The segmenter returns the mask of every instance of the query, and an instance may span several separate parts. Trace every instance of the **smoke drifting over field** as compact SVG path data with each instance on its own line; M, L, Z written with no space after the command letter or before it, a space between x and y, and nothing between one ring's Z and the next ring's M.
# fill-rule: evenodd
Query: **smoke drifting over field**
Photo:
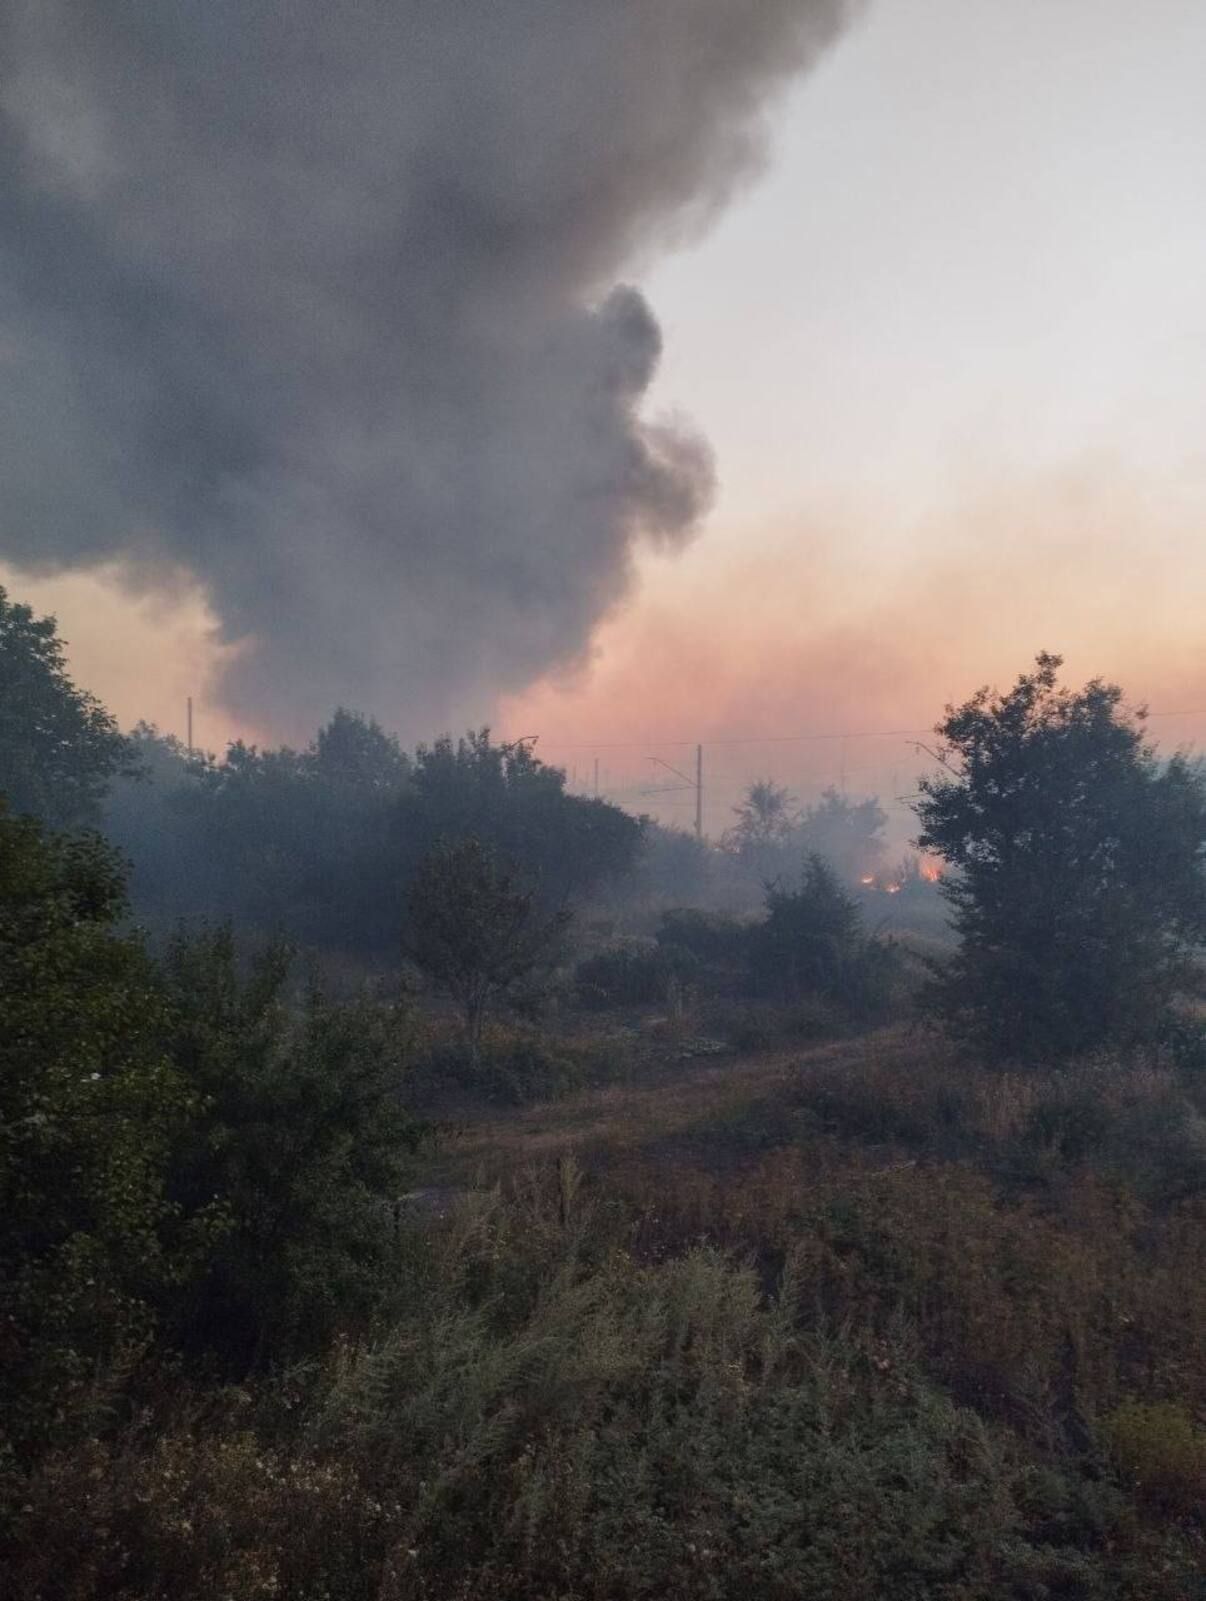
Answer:
M228 640L246 644L226 666L221 695L235 714L284 732L308 727L340 699L425 731L580 655L597 620L625 594L639 541L672 546L688 537L713 488L709 449L686 425L642 421L638 410L659 358L660 330L641 294L615 281L657 248L702 225L759 163L766 100L837 34L854 4L838 0L382 0L81 6L70 0L5 0L0 7L0 364L1 556L43 572L121 560L142 583L186 570L201 580Z

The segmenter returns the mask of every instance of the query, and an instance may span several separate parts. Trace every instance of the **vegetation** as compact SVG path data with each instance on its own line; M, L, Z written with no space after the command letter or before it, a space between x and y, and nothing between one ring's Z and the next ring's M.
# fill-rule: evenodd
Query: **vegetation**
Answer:
M143 729L135 738L152 780L111 794L109 819L140 817L143 883L189 893L179 842L206 840L215 879L187 909L235 916L147 939L129 921L123 862L95 833L63 832L0 808L0 1586L14 1601L256 1601L478 1601L912 1597L924 1601L1193 1601L1206 1567L1206 1078L1187 958L1200 931L1202 790L1186 762L1158 763L1108 685L1061 691L1052 657L1005 696L981 695L943 722L945 774L922 792L922 847L946 856L961 945L925 991L906 947L867 933L851 872L801 848L819 818L872 846L876 813L834 796L761 845L780 853L760 905L664 904L673 885L741 862L575 797L527 748L475 735L406 757L379 727L341 712L304 753L235 747L217 764ZM270 926L322 927L309 953L367 951L388 932L460 1012L457 1019L362 966L333 1001ZM629 871L641 884L642 933L575 924L577 967L562 973L570 905ZM902 865L897 902L930 894L915 864Z
M137 776L131 748L111 716L94 697L74 686L66 670L64 650L53 618L36 618L30 607L12 602L0 585L0 789L14 813L34 815L60 827L95 822L109 782L118 774Z
M939 730L943 773L922 781L920 846L944 857L957 871L942 886L954 912L960 950L935 988L934 1000L952 1025L993 1055L1039 1063L1071 1058L1110 1044L1135 1045L1158 1038L1169 1022L1171 1004L1188 981L1187 957L1206 932L1206 880L1201 867L1206 838L1206 795L1197 772L1180 755L1161 765L1143 738L1142 717L1124 712L1121 689L1095 680L1076 693L1058 686L1059 657L1041 654L1034 669L1003 696L982 690L961 708L950 708Z
M824 858L846 883L879 871L886 850L882 836L888 818L874 797L855 801L831 786L825 790L818 801L801 810L792 793L768 779L753 781L734 813L737 821L724 837L721 845L762 882L793 872L799 860L815 855Z
M269 949L241 980L228 934L178 941L161 967L120 923L125 910L120 864L97 837L46 835L36 820L0 815L0 1070L0 1376L6 1396L0 1482L50 1447L65 1448L110 1418L134 1376L173 1348L234 1373L310 1354L372 1313L386 1282L394 1241L381 1203L396 1196L420 1131L399 1101L400 1024L392 1008L330 1004L312 990L298 1010L285 1004L286 955Z
M610 1090L564 1103L554 1137L579 1149L552 1160L546 1111L482 1129L447 1205L401 1214L398 1290L376 1333L330 1345L325 1362L213 1393L174 1381L127 1422L45 1455L22 1481L7 1593L100 1596L314 1595L714 1597L748 1592L857 1601L868 1595L1182 1600L1201 1566L1203 1199L1144 1197L1100 1146L1072 1157L1046 1143L1042 1081L990 1073L890 1034L736 1073L730 1068L618 1100ZM1104 1090L1121 1132L1170 1095L1194 1093L1173 1069L1118 1064ZM771 1142L742 1143L742 1128L757 1114ZM666 1142L677 1117L690 1135Z
M110 849L94 836L48 837L32 818L13 818L0 808L0 1237L0 1388L6 1397L6 1433L9 1453L56 1441L104 1408L102 1376L134 1359L153 1329L152 1306L180 1276L181 1263L174 1251L176 1217L167 1191L168 1155L195 1105L189 1087L162 1049L163 999L141 941L117 929L124 905L120 867Z
M808 994L855 1005L862 1015L885 1011L894 963L893 947L863 936L859 907L843 889L835 871L818 855L808 857L799 884L794 890L773 886L768 891L766 920L753 931L752 966L756 981L785 1003L797 1002Z
M525 744L494 743L485 729L455 744L445 739L408 757L378 725L345 710L337 712L305 751L265 750L235 742L222 760L190 756L176 741L143 726L133 741L152 782L118 784L108 802L106 830L133 861L132 895L137 913L163 937L183 918L230 921L265 937L283 935L307 949L344 955L380 968L395 965L409 884L439 840L474 836L515 865L536 884L546 906L571 904L630 869L641 847L641 823L604 802L566 794L563 773L542 764ZM204 860L208 868L200 885L194 863Z
M406 953L419 969L460 1007L471 1061L477 1063L483 1026L491 1005L531 983L539 967L552 959L569 920L567 911L541 912L534 888L523 886L514 868L474 837L440 844L422 864L411 887Z
M768 998L789 1008L807 999L823 1000L865 1022L886 1014L899 988L903 967L892 943L865 934L861 907L822 858L809 856L794 888L768 882L762 917L742 920L689 907L663 912L653 941L627 941L599 951L579 964L575 975L579 995L586 1005L639 1005L666 1001L672 992L690 991L730 999Z
M215 1358L232 1375L305 1357L372 1318L389 1276L394 1245L383 1208L401 1193L423 1128L403 1107L400 1092L410 1022L402 1007L362 998L336 1005L311 983L298 995L290 993L291 952L271 945L239 969L231 933L223 930L173 941L163 962L161 983L167 1008L166 1052L196 1098L196 1109L173 1143L167 1194L181 1217L197 1217L219 1208L220 1224L182 1299L171 1308L172 1336L181 1347Z

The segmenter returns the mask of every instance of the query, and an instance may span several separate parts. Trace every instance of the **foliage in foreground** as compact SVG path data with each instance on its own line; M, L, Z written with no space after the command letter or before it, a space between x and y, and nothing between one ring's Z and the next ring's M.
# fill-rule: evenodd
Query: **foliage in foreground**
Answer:
M57 836L0 811L0 1386L9 1402L2 1421L0 1476L52 1445L83 1437L111 1409L150 1354L180 1348L232 1372L312 1354L380 1301L395 1243L381 1199L395 1197L418 1130L398 1102L403 1022L387 1008L331 1004L312 992L297 1009L286 1002L287 957L272 949L242 978L228 935L178 942L162 968L120 923L125 910L121 864L95 836Z
M163 1048L164 1006L153 967L138 939L116 929L124 908L121 868L112 852L95 836L47 837L31 818L12 818L0 808L0 1171L0 1389L9 1398L8 1448L58 1434L105 1404L97 1372L134 1361L155 1327L151 1304L180 1279L189 1254L165 1186L169 1153L197 1103Z
M174 1145L167 1191L183 1216L198 1215L217 1200L224 1221L173 1312L173 1338L180 1346L211 1355L237 1375L268 1362L290 1361L321 1349L336 1333L365 1323L380 1300L393 1258L386 1204L405 1188L407 1167L422 1130L403 1107L401 1093L410 1021L398 1007L363 999L334 1005L312 986L297 997L290 993L291 957L284 946L268 946L241 971L229 930L174 940L163 966L170 1057L199 1103Z
M593 1186L571 1159L458 1201L444 1219L402 1226L406 1271L387 1332L370 1342L338 1342L322 1370L298 1369L257 1388L166 1401L160 1414L46 1459L26 1484L10 1594L191 1601L214 1595L355 1598L728 1598L753 1594L810 1601L864 1601L865 1596L1034 1601L1057 1595L1100 1601L1186 1601L1200 1557L1201 1384L1193 1364L1193 1315L1160 1324L1178 1281L1191 1287L1196 1236L1175 1224L1144 1245L1154 1223L1098 1190L1065 1216L1000 1216L989 1187L969 1172L826 1173L814 1155L784 1151L718 1197L730 1249L698 1242L697 1175L659 1171L642 1197L636 1173ZM1150 1319L1154 1369L1129 1344L1132 1318ZM1184 1395L1158 1399L1171 1380Z

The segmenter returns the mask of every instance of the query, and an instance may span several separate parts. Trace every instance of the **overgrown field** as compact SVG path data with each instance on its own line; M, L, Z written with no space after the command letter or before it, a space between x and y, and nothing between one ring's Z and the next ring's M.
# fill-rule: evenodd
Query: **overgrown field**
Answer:
M308 1361L236 1384L205 1383L160 1365L107 1417L100 1389L120 1390L120 1376L98 1374L97 1423L83 1443L47 1456L23 1489L6 1592L16 1598L459 1598L798 1597L802 1599L1071 1597L1187 1601L1205 1594L1206 1085L1190 1067L1105 1059L1049 1076L989 1072L918 1032L899 1029L817 1045L714 1057L673 1040L618 1081L508 1112L464 1110L413 1166L413 1189L381 1222L391 1235L389 1292L371 1327L350 1328Z

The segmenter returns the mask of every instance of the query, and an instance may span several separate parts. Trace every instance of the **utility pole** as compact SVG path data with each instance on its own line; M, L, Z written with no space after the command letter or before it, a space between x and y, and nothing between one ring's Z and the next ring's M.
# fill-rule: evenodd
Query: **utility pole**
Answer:
M190 758L193 754L193 701L191 695L187 699L187 752Z
M703 834L703 750L701 742L696 748L696 795L695 832L697 839L702 840Z
M663 768L681 781L678 785L665 786L659 789L644 790L644 794L658 794L686 790L695 792L695 833L697 838L703 840L703 744L697 744L696 749L695 775L693 779L686 773L659 757L647 758L656 765Z
M597 799L599 795L599 759L596 755L594 759L594 795Z

